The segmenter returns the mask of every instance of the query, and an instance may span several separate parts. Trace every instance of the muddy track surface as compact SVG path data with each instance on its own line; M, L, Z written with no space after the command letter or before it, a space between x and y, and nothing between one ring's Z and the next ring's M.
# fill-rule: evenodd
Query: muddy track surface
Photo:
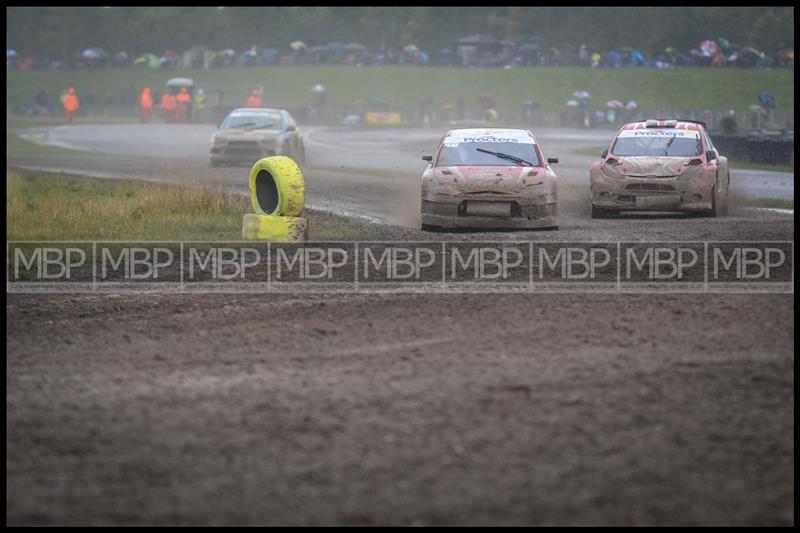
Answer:
M794 521L794 294L476 294L179 295L153 294L7 295L7 523L13 525L235 525L792 525ZM710 219L675 216L632 216L593 222L585 211L582 159L563 166L562 231L539 233L424 234L413 229L418 177L399 161L427 150L427 132L394 150L375 151L397 174L370 174L358 166L363 155L337 157L329 137L319 136L307 170L310 203L406 227L387 230L387 238L589 240L793 240L793 214L735 207L730 217ZM202 155L152 153L8 158L7 163L105 175L245 189L247 169L210 169ZM597 139L560 139L563 148L598 145ZM362 134L339 139L358 149ZM566 159L552 138L551 155Z
M791 295L381 295L311 296L155 295L10 295L7 305L8 524L516 524L793 524L793 303Z

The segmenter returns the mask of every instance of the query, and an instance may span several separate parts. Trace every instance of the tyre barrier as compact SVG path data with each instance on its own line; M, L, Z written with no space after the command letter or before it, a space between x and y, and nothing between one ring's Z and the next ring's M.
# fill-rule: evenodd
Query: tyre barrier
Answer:
M249 184L251 202L256 213L262 215L269 215L295 217L300 215L304 208L304 180L300 169L294 160L285 156L274 156L261 159L255 163L251 170Z
M278 242L298 242L307 240L308 224L306 218L300 217L287 217L270 215L248 214L244 214L243 221L242 238L245 240L256 240Z
M258 240L280 242L295 242L307 240L308 226L307 219L301 216L304 209L304 180L300 169L295 161L285 156L274 156L261 159L254 164L250 172L249 187L251 201L255 214L245 214L243 218L242 235L243 240Z

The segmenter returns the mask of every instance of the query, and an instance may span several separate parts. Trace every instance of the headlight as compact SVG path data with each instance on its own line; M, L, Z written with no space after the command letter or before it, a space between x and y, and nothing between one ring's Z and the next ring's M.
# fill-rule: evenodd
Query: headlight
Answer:
M224 133L220 132L216 132L216 133L212 135L211 142L213 144L223 144L226 142L225 138Z
M603 164L601 167L601 172L606 176L612 178L617 178L621 177L621 173L620 173L612 166L608 164Z

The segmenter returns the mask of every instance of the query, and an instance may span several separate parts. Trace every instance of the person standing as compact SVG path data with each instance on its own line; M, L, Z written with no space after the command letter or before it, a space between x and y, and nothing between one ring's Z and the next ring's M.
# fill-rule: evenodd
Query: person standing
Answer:
M263 101L259 89L252 89L251 93L246 102L246 107L263 107Z
M205 118L205 108L206 96L203 88L198 88L195 96L195 100L194 105L196 112L194 120L196 122L202 122Z
M175 115L177 104L176 96L167 90L162 97L161 102L161 106L163 113L165 122L170 123L175 122Z
M63 105L65 110L65 117L66 121L70 123L74 121L74 117L80 106L80 103L78 97L74 88L70 87L67 92L65 96L63 101Z
M151 92L149 87L144 87L144 88L140 96L139 102L141 110L141 123L147 123L149 119L153 105L153 101Z
M192 100L187 87L182 87L176 98L177 102L176 115L176 121L180 123L186 123L189 109Z

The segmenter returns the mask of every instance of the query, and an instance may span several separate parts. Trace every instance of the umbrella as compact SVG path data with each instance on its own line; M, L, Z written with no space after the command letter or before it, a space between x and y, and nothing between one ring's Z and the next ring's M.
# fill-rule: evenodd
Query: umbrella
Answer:
M342 52L346 46L342 43L337 41L338 42L331 42L326 45L326 49L333 52Z
M714 41L710 40L705 40L700 43L700 48L704 55L714 56L719 50L719 46Z
M527 43L523 44L518 48L518 52L531 52L538 51L540 50L540 46L538 44L532 43Z
M220 53L224 56L227 57L232 57L236 55L235 51L234 50L229 48L229 49L222 50Z
M168 50L164 52L163 57L172 58L177 56L177 54L175 51L171 50Z
M298 40L293 42L289 45L292 50L297 51L308 48L307 47L307 45L303 42Z
M568 100L566 104L568 108L569 107L578 107L578 102L575 100Z
M12 49L7 49L7 59L19 57L16 51Z
M611 100L606 103L606 107L611 108L622 108L625 106L624 105L621 101L617 100Z
M317 84L310 90L315 93L321 93L326 91L325 86L321 84Z
M134 61L134 65L139 65L148 67L154 69L159 68L160 64L160 61L158 57L151 53L147 53L139 56Z
M418 47L415 45L411 44L406 46L403 49L404 52L411 54L415 53L418 51Z
M367 47L363 45L358 43L353 43L346 45L344 48L345 51L358 52L365 51Z
M258 54L257 55L257 51L253 49L249 49L243 53L243 57L250 59L256 58Z
M589 98L591 93L587 93L589 92L582 90L580 90L573 93L573 96L577 98Z
M725 49L730 48L732 44L729 40L728 40L724 38L720 37L716 40L722 48Z
M83 51L82 57L89 59L106 58L111 55L106 51L104 49L95 47L96 48L90 48Z
M460 39L456 41L456 44L465 45L478 45L483 44L496 45L500 44L500 41L490 36L478 34L474 34Z

